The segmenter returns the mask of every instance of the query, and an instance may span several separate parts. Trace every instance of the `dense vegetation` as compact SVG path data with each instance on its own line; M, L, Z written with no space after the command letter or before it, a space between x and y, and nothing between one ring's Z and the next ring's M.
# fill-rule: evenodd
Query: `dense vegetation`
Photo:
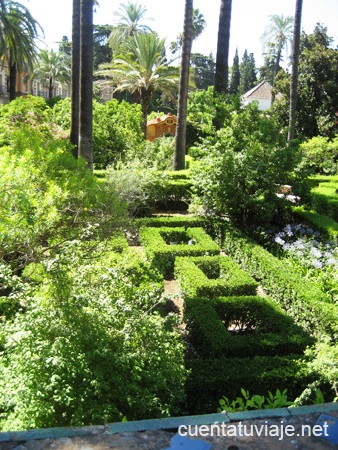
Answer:
M209 83L189 95L187 115L187 153L185 170L173 172L175 138L165 136L148 143L143 137L147 109L157 101L169 108L170 102L159 100L160 86L152 87L139 104L120 100L93 101L93 175L83 159L74 157L74 146L70 144L71 106L69 99L49 102L37 97L20 98L0 107L0 356L0 430L89 424L211 412L215 411L220 400L231 407L245 404L232 400L241 392L249 408L261 405L287 406L286 389L297 405L338 398L338 311L337 137L334 113L337 80L332 78L337 58L323 27L317 26L313 35L303 35L300 62L300 108L297 121L297 141L287 142L287 106L289 74L278 67L274 86L284 94L269 111L260 111L255 103L243 108L237 92L252 83L254 64L252 53L241 66L242 80L230 95L216 95ZM118 38L120 32L132 34L123 26L110 35L111 46L121 61L107 67L110 71L136 63L131 51L122 64L121 54L129 47ZM160 73L169 67L163 55L164 44L157 34L133 36L134 44L153 42ZM173 306L174 296L164 295L164 283L175 278L179 283L183 306L179 315ZM192 215L152 217L153 211L187 211ZM208 81L213 65L209 59L203 77ZM177 72L165 74L171 88ZM310 113L313 95L317 102L314 115ZM138 81L144 72L138 60ZM249 397L249 391L255 394L256 404ZM137 98L135 85L128 88ZM106 40L110 31L103 30Z

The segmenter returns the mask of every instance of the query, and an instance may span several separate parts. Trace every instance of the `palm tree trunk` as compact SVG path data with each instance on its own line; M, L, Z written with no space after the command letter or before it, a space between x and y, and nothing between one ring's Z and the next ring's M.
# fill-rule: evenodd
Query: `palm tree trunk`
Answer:
M300 37L301 28L302 8L303 0L296 0L295 18L294 25L294 33L292 51L292 69L290 85L290 102L289 119L288 142L294 139L296 118L297 98L298 69L299 61Z
M183 170L185 167L186 139L186 128L187 106L189 79L190 60L192 43L193 26L193 0L185 0L185 12L184 23L183 40L179 87L178 108L178 112L175 144L174 165L174 170Z
M228 93L228 74L229 70L228 61L229 54L230 34L231 15L232 5L232 0L221 0L220 13L219 18L218 39L217 44L216 63L216 67L214 89L215 93Z
M73 0L72 30L72 68L71 99L71 125L70 140L74 147L73 153L76 158L78 155L79 123L79 111L80 103L79 99L80 95L79 93L80 89L79 87L80 83L80 0Z
M49 100L51 100L53 96L53 79L54 78L50 77L49 82Z
M16 90L17 70L17 66L16 62L12 63L12 61L10 58L9 71L10 69L9 78L9 101L15 100L16 96Z
M80 109L78 154L87 161L88 167L92 172L93 168L93 153L92 142L93 90L93 0L81 0L81 23L80 40L81 44L80 49L81 58L80 65Z

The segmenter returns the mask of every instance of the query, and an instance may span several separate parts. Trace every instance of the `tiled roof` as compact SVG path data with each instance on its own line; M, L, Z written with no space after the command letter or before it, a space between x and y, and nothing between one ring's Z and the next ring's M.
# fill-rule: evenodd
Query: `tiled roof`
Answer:
M272 94L271 95L272 87L267 81L263 80L263 81L253 88L244 94L243 95L242 97L246 99L248 98L253 99L269 99L270 101Z
M170 113L167 114L162 116L155 119L150 120L147 122L147 126L152 124L156 124L165 122L168 118L172 118L174 121L174 123L177 123L177 120L176 116L175 116Z

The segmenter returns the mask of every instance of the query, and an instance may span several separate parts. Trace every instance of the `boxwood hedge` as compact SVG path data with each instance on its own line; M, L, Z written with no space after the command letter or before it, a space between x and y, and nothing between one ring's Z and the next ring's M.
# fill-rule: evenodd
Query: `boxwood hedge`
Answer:
M225 231L223 244L226 252L239 263L241 267L262 284L264 291L282 306L295 321L300 326L309 333L319 337L325 335L334 341L338 341L338 312L337 307L328 296L310 281L303 278L286 262L278 259L266 250L249 239L238 231L229 228Z
M144 246L146 255L161 272L168 278L172 278L173 274L175 257L179 256L185 256L216 255L220 253L220 248L204 230L198 227L194 228L176 227L141 227L139 231L141 244Z
M180 284L181 291L184 296L213 297L231 295L255 295L258 284L252 277L242 270L236 262L225 256L203 256L201 257L188 257L184 258L180 257L176 258L175 265L175 278L177 278Z

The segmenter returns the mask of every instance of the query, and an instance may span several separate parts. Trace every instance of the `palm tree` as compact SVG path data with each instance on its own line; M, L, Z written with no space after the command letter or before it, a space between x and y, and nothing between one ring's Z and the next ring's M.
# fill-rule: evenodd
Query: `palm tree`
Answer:
M296 117L297 95L298 69L300 42L302 10L303 0L296 0L296 4L294 26L293 40L292 51L292 69L290 85L290 108L289 119L288 142L290 142L294 138Z
M71 123L70 140L74 147L73 153L76 158L78 155L78 147L79 125L80 90L80 20L81 0L73 0L72 25L72 42L71 65L72 69L71 98Z
M206 24L206 22L202 13L201 14L199 9L193 9L192 26L192 41L193 41L198 37L201 35L205 28ZM183 42L183 33L179 33L175 41L173 41L170 45L170 49L173 54L175 53L182 48Z
M118 11L114 13L118 18L119 22L117 24L113 29L108 39L110 45L114 52L118 52L122 44L131 36L135 36L136 33L140 32L147 33L152 31L150 27L142 23L142 21L147 20L145 16L147 12L147 8L139 4L128 1L128 3L126 4L121 3Z
M280 63L282 59L282 52L284 48L287 50L288 45L291 41L293 36L293 26L294 18L291 16L284 17L283 15L271 15L270 18L269 23L264 32L262 36L262 40L265 47L274 46L276 47L276 57L275 64L274 77L276 76L280 68Z
M80 7L80 96L79 119L79 130L78 155L82 157L87 161L88 167L92 172L93 168L92 128L93 104L93 4L93 0L81 0Z
M69 84L71 80L71 76L70 59L68 55L62 52L57 53L53 50L42 49L39 55L37 64L33 72L33 77L42 81L47 80L49 88L49 99L53 98L53 90L55 86L55 82L65 83Z
M221 0L219 19L218 34L217 48L216 59L216 66L214 90L215 94L220 93L227 93L228 89L228 74L229 70L228 63L229 52L230 36L231 13L232 7L232 0Z
M150 102L155 92L158 91L165 93L169 98L175 99L178 83L178 68L173 66L169 66L164 55L165 45L165 41L159 38L158 33L152 32L150 33L138 33L128 39L125 44L124 53L116 57L111 64L102 65L97 74L112 78L115 86L115 91L128 91L134 94L141 105L143 116L143 126L144 132L146 135L147 115Z
M31 14L27 8L18 2L10 0L0 0L0 55L3 61L8 63L9 69L9 77L10 83L9 87L10 93L10 101L16 98L16 79L18 70L23 70L26 65L31 69L36 58L37 48L34 41L38 36L39 30L42 31L41 27Z
M193 30L193 0L186 0L185 3L184 29L183 34L183 48L181 62L178 105L178 115L175 144L174 165L174 170L183 170L185 166L186 136L186 126L187 104L189 81L189 71L192 42Z

